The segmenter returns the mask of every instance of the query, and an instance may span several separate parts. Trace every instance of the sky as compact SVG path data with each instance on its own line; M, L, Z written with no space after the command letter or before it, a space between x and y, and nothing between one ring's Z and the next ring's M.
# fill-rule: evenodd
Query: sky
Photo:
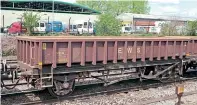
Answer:
M150 14L163 15L169 15L185 17L190 17L197 18L197 7L196 9L197 4L197 0L149 0L149 4L151 8Z
M147 0L149 1L149 5L151 9L150 12L150 14L157 15L164 15L175 16L188 17L197 18L197 0ZM75 0L65 0L63 1L75 3Z

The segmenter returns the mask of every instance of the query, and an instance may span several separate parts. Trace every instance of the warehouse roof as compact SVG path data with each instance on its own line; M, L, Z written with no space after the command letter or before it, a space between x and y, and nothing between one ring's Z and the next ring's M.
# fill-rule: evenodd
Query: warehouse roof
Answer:
M140 14L127 13L123 13L118 16L116 17L119 19L127 21L132 21L133 17L135 19L144 19L159 20L175 20L184 21L188 21L197 20L195 18L183 17L176 16L172 16L158 15L154 15Z
M75 13L92 14L100 14L100 12L85 6L74 3L64 2L66 1L60 0L2 0L1 3L1 9L7 9L22 10L26 9L37 10L43 12L52 12L53 3L54 1L54 12L60 12L65 13L63 12L70 13Z

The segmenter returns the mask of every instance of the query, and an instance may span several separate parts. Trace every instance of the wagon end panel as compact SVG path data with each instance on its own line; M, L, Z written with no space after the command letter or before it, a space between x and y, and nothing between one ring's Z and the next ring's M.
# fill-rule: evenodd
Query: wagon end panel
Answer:
M17 46L16 44L17 48L17 60L22 63L32 66L34 65L36 52L35 51L35 45L37 45L33 42L29 40L27 40L17 39Z

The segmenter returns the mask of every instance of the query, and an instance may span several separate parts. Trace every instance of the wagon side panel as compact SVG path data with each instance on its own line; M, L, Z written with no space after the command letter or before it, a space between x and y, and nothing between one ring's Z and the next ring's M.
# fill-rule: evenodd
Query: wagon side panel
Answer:
M53 60L53 55L54 57L53 52L53 43L51 42L45 42L47 43L43 42L42 44L42 48L39 50L42 50L42 60L43 64L52 64Z
M194 40L194 43L192 51L194 51L194 55L197 55L197 40Z
M161 50L160 54L162 58L164 58L166 54L166 49L167 51L166 47L166 43L167 45L166 41L161 41L161 45L160 50Z
M124 42L123 41L119 41L118 44L118 60L123 60L124 52Z
M127 59L131 61L133 59L133 55L134 57L136 53L135 50L134 45L134 41L128 41L128 46L126 50L128 51L126 51L127 53Z
M93 45L94 47L94 42L86 42L85 45L85 61L88 62L93 62L93 58L96 57L97 57L97 55L93 55L94 51ZM96 52L95 51L95 53L96 53ZM82 54L82 56L83 56L83 55Z
M146 41L145 44L146 42L145 46L145 50L146 54L145 52L145 58L153 59L151 57L153 56L151 54L153 50L152 47L151 43L153 42L149 41Z
M157 58L158 57L159 49L159 41L154 41L153 48L153 58Z
M107 60L109 61L113 61L113 59L115 55L114 56L114 51L118 51L116 50L114 50L114 48L115 42L109 41L107 45Z
M67 63L68 57L68 52L67 54L68 50L68 43L66 42L58 42L57 44L57 48L56 52L57 50L56 55L57 56L56 59L57 63L61 63L59 64L63 63Z

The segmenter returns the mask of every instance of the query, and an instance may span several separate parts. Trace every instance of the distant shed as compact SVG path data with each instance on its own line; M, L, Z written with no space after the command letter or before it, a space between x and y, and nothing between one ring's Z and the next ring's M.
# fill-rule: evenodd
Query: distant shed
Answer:
M62 0L2 0L1 3L1 16L2 22L1 27L3 27L10 26L13 22L20 21L22 17L21 16L24 12L26 10L32 11L35 13L39 13L39 16L40 14L42 20L47 21L61 21L64 23L68 24L70 19L70 21L71 23L76 20L81 19L88 19L93 20L93 21L97 19L97 15L101 14L100 12L82 5L78 5L80 4L66 2Z

